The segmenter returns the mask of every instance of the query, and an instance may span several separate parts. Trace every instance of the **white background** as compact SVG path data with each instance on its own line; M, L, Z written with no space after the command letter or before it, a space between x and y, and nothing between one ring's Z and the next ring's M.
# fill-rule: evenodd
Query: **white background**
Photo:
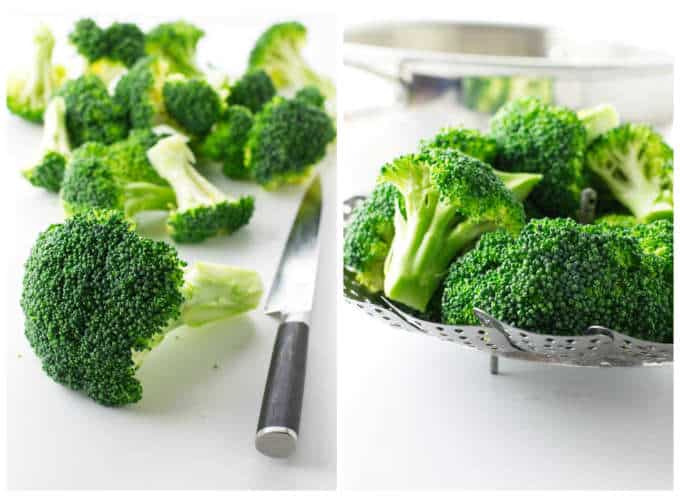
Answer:
M558 367L500 359L500 376L489 375L488 356L418 334L409 334L377 322L351 306L341 305L339 331L339 429L338 477L340 489L393 489L669 489L673 481L673 368L596 369ZM615 40L669 51L670 30L664 28L669 11L658 8L658 3L627 12L625 7L607 2L569 2L513 2L458 2L447 11L444 6L433 16L425 6L409 17L398 7L381 16L356 11L346 17L350 23L373 22L387 18L402 19L473 20L546 24L563 27L600 40ZM435 104L408 112L391 111L372 116L355 114L343 123L342 171L339 188L340 199L369 191L381 164L400 154L412 151L422 139L443 126L469 122L464 114L450 115ZM354 100L387 102L392 94L383 83L356 78L350 70L342 72L344 109L355 111ZM638 95L643 101L654 96Z
M244 317L203 329L183 329L150 354L138 373L144 388L144 397L138 404L118 409L101 407L90 400L53 382L45 375L24 336L19 300L22 266L38 233L62 217L57 197L30 186L18 173L36 159L41 129L6 115L8 145L2 167L11 172L2 186L3 195L14 194L16 200L7 214L16 220L16 230L5 235L8 265L6 325L4 329L7 340L7 426L8 484L11 489L167 489L285 488L324 489L335 487L336 446L335 289L335 146L329 147L327 160L322 164L324 207L321 235L321 253L309 353L306 389L298 451L290 460L272 460L258 453L254 447L254 434L277 323L259 309ZM196 246L177 246L181 256L190 261L203 260L258 269L268 289L303 190L297 187L269 193L254 185L229 181L214 171L210 176L225 192L255 194L256 210L251 224L231 237L214 239ZM237 76L245 69L249 49L258 35L271 23L288 18L269 15L223 18L189 18L208 33L199 48L199 56ZM323 73L334 74L337 20L328 16L298 17L309 27L308 59ZM8 26L16 40L3 62L13 68L30 54L31 32L37 17L13 18ZM66 45L66 34L76 17L44 18L54 29L59 45L54 59L73 63L73 49ZM144 228L148 234L165 239L161 220ZM118 21L133 19L146 29L155 23L138 17L115 16ZM112 19L108 17L95 18L106 26ZM96 15L96 11L83 11L78 15Z

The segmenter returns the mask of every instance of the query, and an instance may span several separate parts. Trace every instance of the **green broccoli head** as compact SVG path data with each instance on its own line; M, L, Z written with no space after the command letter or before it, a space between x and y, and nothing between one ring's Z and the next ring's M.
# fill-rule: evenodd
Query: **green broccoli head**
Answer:
M624 124L603 134L593 141L586 154L586 166L597 178L596 188L606 191L632 212L635 217L641 221L673 217L673 150L664 142L663 138L649 126L641 124Z
M35 50L32 62L33 66L29 71L22 71L10 74L7 83L6 105L10 112L29 121L37 123L43 122L43 115L48 103L52 96L63 83L66 78L66 70L61 66L52 66L52 54L55 41L51 32L47 26L43 25L38 28L34 36L34 44Z
M123 109L109 94L103 82L94 75L85 75L73 80L69 80L60 88L58 95L64 98L66 106L66 124L72 146L77 147L86 142L92 141L110 144L125 138L128 132L128 127Z
M282 97L275 97L257 114L245 148L245 163L255 181L269 189L275 189L284 184L304 181L313 166L325 156L327 146L335 137L335 123L323 110L295 99L288 100Z
M607 214L599 217L593 222L596 224L613 227L618 227L631 228L639 224L638 220L634 216L625 214L611 213L613 214Z
M299 101L301 101L309 105L323 109L326 99L317 86L309 86L309 85L304 87L297 91L294 98Z
M168 65L170 72L182 74L187 77L201 76L202 72L198 67L195 58L198 43L204 36L204 31L196 26L184 21L176 21L159 25L146 34L146 49L149 54L157 56L164 60Z
M125 72L126 68L132 67L137 61L145 56L145 35L137 25L128 23L114 23L105 29L100 27L92 19L86 18L78 21L73 30L69 35L69 39L76 49L87 61L86 72L98 76L107 84Z
M499 151L495 164L498 169L516 172L535 172L543 175L543 180L532 193L530 202L548 216L574 217L578 209L581 191L587 184L584 162L584 156L588 138L605 128L605 122L616 126L616 115L610 112L610 107L603 107L588 114L587 122L582 122L576 113L567 108L550 105L535 98L523 98L506 103L493 117L490 124L490 136L498 143ZM598 115L607 117L599 120Z
M160 176L167 180L175 191L177 202L177 209L171 213L167 221L169 234L177 243L195 243L217 235L229 235L248 224L254 211L254 197L246 196L237 199L229 198L198 173L194 167L194 157L184 138L178 134L162 139L148 151L148 158Z
M295 21L276 24L269 27L257 40L250 54L249 61L249 70L262 69L268 73L277 88L284 88L289 87L298 88L309 85L316 86L328 98L334 98L335 90L333 83L313 70L302 56L301 51L306 42L307 30L305 26Z
M59 192L67 160L70 156L71 151L66 124L66 106L63 97L55 97L50 101L44 114L44 125L42 142L40 148L40 157L37 164L22 172L25 178L34 186L43 188L51 192Z
M169 74L168 64L159 57L146 57L137 62L118 82L115 89L114 99L124 112L131 128L147 128L166 123L169 121L165 107L163 96L163 86Z
M127 139L108 146L98 143L87 143L75 150L64 176L61 192L62 204L66 213L70 215L96 208L122 211L127 217L132 217L139 212L146 210L168 210L175 205L175 196L173 191L165 180L161 178L149 162L146 153L159 139L149 130L134 130Z
M204 80L196 78L188 79L174 77L169 79L164 83L162 93L166 109L170 117L192 135L200 137L209 133L212 127L219 118L222 112L222 103L215 89Z
M251 112L256 113L260 111L265 104L275 96L276 90L270 78L264 70L255 70L248 72L231 86L227 100L227 105L240 105L248 108Z
M562 335L579 334L591 325L600 325L644 339L666 341L672 340L672 304L667 295L672 287L663 278L657 264L648 259L637 240L628 230L596 225L585 226L568 219L531 220L516 239L502 231L483 235L477 246L452 264L446 279L442 300L442 317L446 324L478 324L472 309L478 308L511 325L539 333Z
M212 264L198 263L188 268L171 245L141 237L132 230L132 226L118 212L94 210L76 216L61 224L53 225L40 234L25 265L21 303L25 316L25 334L32 348L41 361L45 372L54 380L72 389L81 391L97 402L109 406L118 406L136 402L142 398L142 387L135 373L146 353L161 342L164 336L181 325L198 326L249 311L257 306L262 292L262 284L256 272Z
M245 166L244 159L245 147L249 132L253 125L253 115L247 108L239 105L231 105L226 110L220 120L215 125L209 134L195 147L198 156L222 163L222 170L225 175L233 179L246 179L250 177L250 172Z
M421 141L421 148L434 148L457 149L464 153L487 163L492 164L496 157L498 149L495 140L483 134L477 130L458 127L442 128L433 139Z
M481 233L501 227L513 232L519 231L524 222L524 212L521 203L494 173L489 165L454 149L427 149L417 154L402 156L383 167L379 182L393 184L404 198L405 216L395 211L394 222L395 234L385 264L385 277L384 290L387 297L419 311L425 311L432 296L441 282L452 259L470 245Z

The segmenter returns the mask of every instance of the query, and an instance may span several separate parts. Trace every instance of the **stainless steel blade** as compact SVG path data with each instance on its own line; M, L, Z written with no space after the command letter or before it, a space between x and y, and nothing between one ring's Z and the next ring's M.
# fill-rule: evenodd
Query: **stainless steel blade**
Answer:
M318 259L318 237L321 214L322 196L321 183L318 174L310 184L302 200L292 227L282 255L265 304L265 313L280 319L287 315L298 313L307 313L311 311L312 306Z

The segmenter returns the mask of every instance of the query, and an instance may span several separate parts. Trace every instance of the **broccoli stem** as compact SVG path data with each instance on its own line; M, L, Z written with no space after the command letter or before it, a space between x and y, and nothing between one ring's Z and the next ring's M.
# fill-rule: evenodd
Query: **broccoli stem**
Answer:
M576 113L586 129L586 141L589 144L599 136L619 125L620 119L616 110L612 105L604 104L595 107L581 110Z
M129 218L142 211L161 210L167 210L175 204L175 193L171 187L157 185L152 183L142 182L127 183L124 187L125 197L124 214Z
M66 105L63 97L56 97L51 100L46 109L44 115L44 124L42 140L40 147L43 154L47 152L56 152L64 156L70 155L71 150L66 123Z
M54 44L54 38L48 27L43 25L37 31L34 38L35 48L35 52L33 60L34 67L30 74L30 78L24 88L23 97L30 103L32 107L43 104L45 99L52 95L54 88L52 88L52 55Z

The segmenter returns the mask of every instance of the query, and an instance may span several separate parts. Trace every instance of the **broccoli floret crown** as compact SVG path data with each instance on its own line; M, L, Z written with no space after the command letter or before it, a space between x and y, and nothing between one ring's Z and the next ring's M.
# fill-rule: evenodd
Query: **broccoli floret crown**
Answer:
M25 178L34 186L46 189L48 191L55 193L59 192L63 178L66 165L66 160L65 156L57 152L49 151L42 156L42 160L39 163L23 173Z
M275 189L283 184L303 181L313 165L322 159L326 152L326 147L336 136L334 121L322 110L295 99L288 100L282 97L274 97L255 117L255 121L246 145L245 163L255 181L269 189Z
M69 39L80 53L92 64L100 59L107 59L111 61L122 63L125 67L131 67L138 60L146 55L145 48L145 35L137 25L128 23L114 23L105 29L99 27L93 19L86 18L78 21L74 29L69 35Z
M260 70L249 71L238 80L229 90L229 94L227 100L227 105L240 105L248 108L251 112L256 113L260 111L264 105L274 97L276 90L270 78L265 71Z
M586 159L587 168L599 179L598 187L606 193L610 193L617 200L627 208L641 221L647 221L659 218L670 218L673 214L673 149L664 142L666 141L648 125L627 123L608 131L594 140L587 150Z
M123 139L127 134L128 128L123 108L111 98L103 82L95 76L85 75L73 80L66 81L57 94L63 96L66 104L66 124L72 146L77 147L83 143L93 141L109 144Z
M535 98L522 98L505 104L493 117L490 124L490 136L497 142L499 149L498 158L494 164L498 169L516 172L535 172L544 175L543 180L533 191L529 200L546 214L552 216L574 216L579 206L580 194L585 185L584 166L583 162L586 144L587 131L575 113L569 109L550 105Z
M496 157L498 149L495 140L483 134L479 130L459 127L448 127L440 130L434 138L421 141L421 148L450 148L457 149L464 153L487 163L492 164Z
M169 115L190 134L200 137L206 135L219 118L222 111L222 104L217 93L205 80L194 78L189 80L179 79L172 79L164 82L162 93L166 109Z
M122 107L131 128L148 128L166 122L167 120L163 98L163 86L168 75L168 65L158 57L146 57L137 62L118 82L115 89L114 99Z
M248 224L254 212L254 198L250 196L245 196L235 200L225 200L212 205L199 206L173 212L169 217L167 222L170 236L178 243L197 243L218 235L229 235Z
M178 259L175 249L167 244L143 238L131 231L131 226L119 214L108 211L91 211L67 220L64 224L53 225L39 236L26 263L21 304L26 318L25 332L29 342L42 362L44 371L56 381L76 390L81 390L96 401L106 405L121 405L140 400L143 388L134 375L133 351L143 351L169 323L179 317L183 297L180 291L183 279L183 262Z
M251 173L245 166L245 145L254 120L252 113L245 107L238 105L231 105L226 110L220 120L215 125L209 134L196 146L197 154L201 157L222 163L222 170L225 175L233 179L248 179Z
M198 43L203 37L205 33L202 29L185 21L177 21L158 25L146 35L146 48L149 54L159 56L167 62L170 72L183 74L188 77L199 76L201 72L195 61L195 56Z
M299 101L302 101L309 105L323 109L326 99L317 86L307 85L297 91L294 98Z

